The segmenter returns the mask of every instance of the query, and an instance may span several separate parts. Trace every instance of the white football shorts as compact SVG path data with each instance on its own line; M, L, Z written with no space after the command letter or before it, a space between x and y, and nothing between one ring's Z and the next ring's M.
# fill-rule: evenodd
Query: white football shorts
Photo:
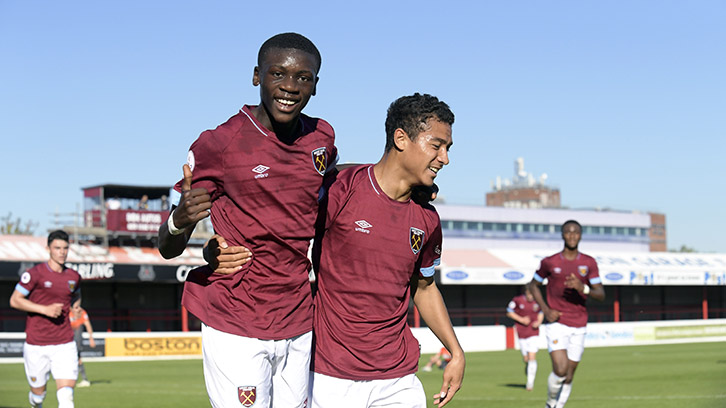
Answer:
M310 408L375 408L379 407L394 408L426 408L426 396L420 380L413 374L394 379L361 381L342 379L317 373L311 372L310 387Z
M211 405L216 408L241 407L267 408L280 407L301 408L307 406L308 386L312 331L289 339L277 340L264 340L235 335L223 332L202 324L202 341L204 374L206 386Z
M526 356L530 353L536 353L539 349L539 336L535 335L527 338L519 338L518 342L522 356Z
M579 362L584 352L584 344L586 332L586 327L571 327L556 322L545 325L546 329L546 334L549 352L557 350L566 350L568 359L572 361Z
M23 351L24 363L27 380L30 386L36 388L43 387L47 382L51 373L56 380L62 379L65 380L76 380L78 375L78 358L75 340L67 343L56 345L31 345L24 342Z

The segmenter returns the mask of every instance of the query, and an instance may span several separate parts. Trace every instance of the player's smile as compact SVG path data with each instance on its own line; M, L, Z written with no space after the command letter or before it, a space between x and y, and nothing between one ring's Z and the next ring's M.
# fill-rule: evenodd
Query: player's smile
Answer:
M270 130L292 132L297 124L299 116L311 97L315 95L317 78L317 61L313 55L299 50L289 49L273 49L265 57L260 66L255 68L253 82L255 86L259 85L261 100L264 110L255 115L262 123L266 127Z
M432 185L438 173L443 167L449 163L448 151L452 144L451 126L437 120L429 120L427 129L420 132L414 141L414 145L413 154L419 156L421 161L425 161L426 167L420 170L423 174L419 184Z

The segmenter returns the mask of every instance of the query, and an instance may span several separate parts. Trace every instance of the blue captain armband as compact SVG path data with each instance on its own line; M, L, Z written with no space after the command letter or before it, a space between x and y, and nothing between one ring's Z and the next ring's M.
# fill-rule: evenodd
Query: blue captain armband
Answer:
M439 257L434 262L432 266L428 267L422 267L420 270L421 274L425 277L429 277L433 276L435 272L435 268L440 265L441 261Z
M16 290L22 294L27 297L30 292L29 290L23 287L18 283L19 284L16 284L15 290Z

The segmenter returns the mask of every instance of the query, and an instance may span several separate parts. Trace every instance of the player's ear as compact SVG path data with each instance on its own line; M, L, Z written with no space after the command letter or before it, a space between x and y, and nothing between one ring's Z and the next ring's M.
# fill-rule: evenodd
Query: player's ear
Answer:
M313 90L311 95L314 96L316 95L316 90L317 84L319 80L319 78L320 77L316 76L314 82Z
M410 141L408 134L401 128L397 128L394 132L393 138L395 148L399 151L403 151Z
M255 66L253 72L253 82L252 80L253 86L258 86L260 83L260 78L259 67L257 66Z

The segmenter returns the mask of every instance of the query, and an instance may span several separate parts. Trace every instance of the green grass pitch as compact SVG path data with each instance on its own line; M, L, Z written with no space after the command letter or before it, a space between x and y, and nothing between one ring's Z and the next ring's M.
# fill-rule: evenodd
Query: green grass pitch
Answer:
M576 374L572 392L567 407L612 408L726 407L726 343L696 343L689 344L587 349ZM179 360L173 361L117 362L86 362L86 368L93 385L89 388L76 389L75 398L77 407L151 407L155 408L176 407L209 407L204 386L201 360ZM467 354L467 369L463 388L448 406L453 408L496 407L543 407L546 393L546 378L552 368L545 349L538 353L539 367L534 392L524 391L524 366L518 351L509 351L471 353ZM0 364L0 408L27 407L27 387L22 364ZM430 398L441 386L441 370L418 373ZM56 407L55 384L51 379L45 407ZM426 362L431 355L423 355L422 363Z

